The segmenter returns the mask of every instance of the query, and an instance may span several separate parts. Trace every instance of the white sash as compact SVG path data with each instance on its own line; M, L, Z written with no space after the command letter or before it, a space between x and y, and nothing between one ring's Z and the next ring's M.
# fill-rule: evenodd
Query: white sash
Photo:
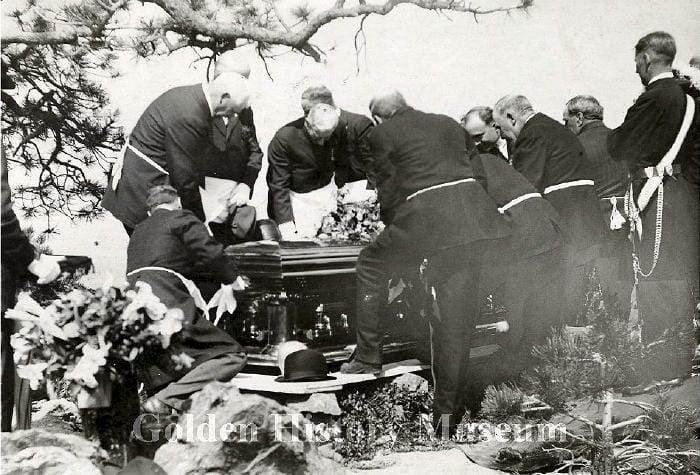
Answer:
M298 193L290 190L290 200L294 217L294 221L298 237L303 239L315 237L322 223L323 217L337 209L337 194L338 190L333 177L330 182L322 188L305 193Z
M498 208L499 213L503 214L509 209L529 199L541 197L543 196L540 193L534 192L532 193L528 193L520 196L510 201L503 206Z
M113 190L116 191L122 174L125 156L127 149L129 149L140 158L165 175L169 175L168 171L166 170L150 158L131 145L127 140L122 150L118 159L114 162L112 170L112 180L111 185Z
M656 166L657 176L649 177L643 186L638 196L637 203L639 211L643 211L648 204L651 198L663 181L664 174L672 168L673 161L675 160L693 121L695 110L695 104L693 98L686 94L686 109L682 123L679 131L674 142L668 151Z
M583 180L577 180L571 181L549 186L544 189L543 193L546 194L563 189L579 186L594 186L594 180L581 179Z
M425 192L445 187L456 185L461 183L472 182L477 181L473 178L464 178L466 179L455 180L457 181L448 182L427 187L423 189L417 191L406 197L406 202Z
M188 279L181 274L171 269L157 266L148 266L139 268L127 273L127 277L143 271L159 271L166 272L179 278L180 280L187 289L195 304L199 309L203 311L206 318L208 318L208 307L202 296L200 291L196 285L192 280Z
M202 204L205 216L205 224L214 223L224 223L229 214L228 207L229 199L238 185L236 181L205 176L205 188L199 187Z

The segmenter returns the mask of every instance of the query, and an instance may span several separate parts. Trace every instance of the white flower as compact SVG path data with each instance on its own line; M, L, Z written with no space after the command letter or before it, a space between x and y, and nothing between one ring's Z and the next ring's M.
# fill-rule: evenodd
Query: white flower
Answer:
M17 366L17 373L20 378L30 380L30 386L32 390L37 390L41 381L43 380L44 376L43 372L45 371L48 366L48 363L34 363L36 364L20 365Z
M26 293L22 293L18 298L17 303L14 309L8 309L5 314L5 317L15 320L30 322L40 327L43 332L61 340L65 340L66 338L62 330L54 322L55 318L55 314L43 308Z
M183 352L176 355L171 355L171 359L175 365L175 370L179 371L185 368L190 368L195 359Z
M108 348L104 347L96 348L88 344L83 346L83 355L73 369L65 374L65 378L76 382L89 388L96 388L98 383L95 377L101 366L106 365L106 356Z
M82 291L75 289L65 295L64 298L70 301L75 307L79 307L87 303L88 299L86 294Z
M148 327L154 334L158 335L163 348L167 348L170 344L170 340L173 334L174 334L182 330L182 323L184 319L184 315L181 309L176 308L166 310L164 317L160 320L154 322Z
M132 303L141 307L145 308L149 316L153 320L159 320L164 317L168 309L152 291L151 285L140 281L135 284L137 290L133 297Z
M80 326L76 323L74 322L70 322L65 325L62 328L64 335L68 338L75 338L79 336L80 336L79 327Z

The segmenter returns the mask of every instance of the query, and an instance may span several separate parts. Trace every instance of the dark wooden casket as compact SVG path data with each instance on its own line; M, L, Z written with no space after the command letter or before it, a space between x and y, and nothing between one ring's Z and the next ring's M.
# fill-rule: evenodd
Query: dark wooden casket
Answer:
M249 356L249 364L271 366L277 363L277 345L287 340L297 340L322 351L330 363L347 360L351 353L351 345L355 343L355 264L362 245L311 241L297 242L284 242L260 241L231 246L225 250L241 274L250 277L251 286L238 294L238 307L233 315L225 315L219 325L245 346ZM420 309L411 304L410 292L406 291L391 303L387 302L382 312L382 323L385 333L385 356L387 361L392 360L392 355L404 357L406 352L423 359L429 358L427 321L420 315ZM477 356L490 354L496 351L500 335L495 332L492 323L504 319L504 310L497 307L490 296L483 303L473 354Z

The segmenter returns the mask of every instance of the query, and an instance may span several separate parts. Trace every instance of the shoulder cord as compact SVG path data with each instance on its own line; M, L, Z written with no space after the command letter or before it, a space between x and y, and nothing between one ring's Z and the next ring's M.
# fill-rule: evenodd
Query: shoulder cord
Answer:
M630 238L632 242L632 256L633 260L632 264L634 273L635 284L638 284L640 275L645 278L651 276L659 260L662 231L663 205L663 182L659 184L657 191L657 207L655 225L655 235L651 270L645 273L642 269L639 258L636 251L635 238L636 227L640 225L639 210L635 203L634 204L632 185L630 185L630 190L625 196L625 207L629 210L630 222Z

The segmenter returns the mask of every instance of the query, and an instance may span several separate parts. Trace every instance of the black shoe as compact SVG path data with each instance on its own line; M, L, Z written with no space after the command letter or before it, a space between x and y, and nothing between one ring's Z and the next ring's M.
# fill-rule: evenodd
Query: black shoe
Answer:
M342 364L340 368L340 372L344 374L374 374L375 376L380 374L382 370L382 364L372 364L363 362L356 359L352 359L352 360L346 363Z

